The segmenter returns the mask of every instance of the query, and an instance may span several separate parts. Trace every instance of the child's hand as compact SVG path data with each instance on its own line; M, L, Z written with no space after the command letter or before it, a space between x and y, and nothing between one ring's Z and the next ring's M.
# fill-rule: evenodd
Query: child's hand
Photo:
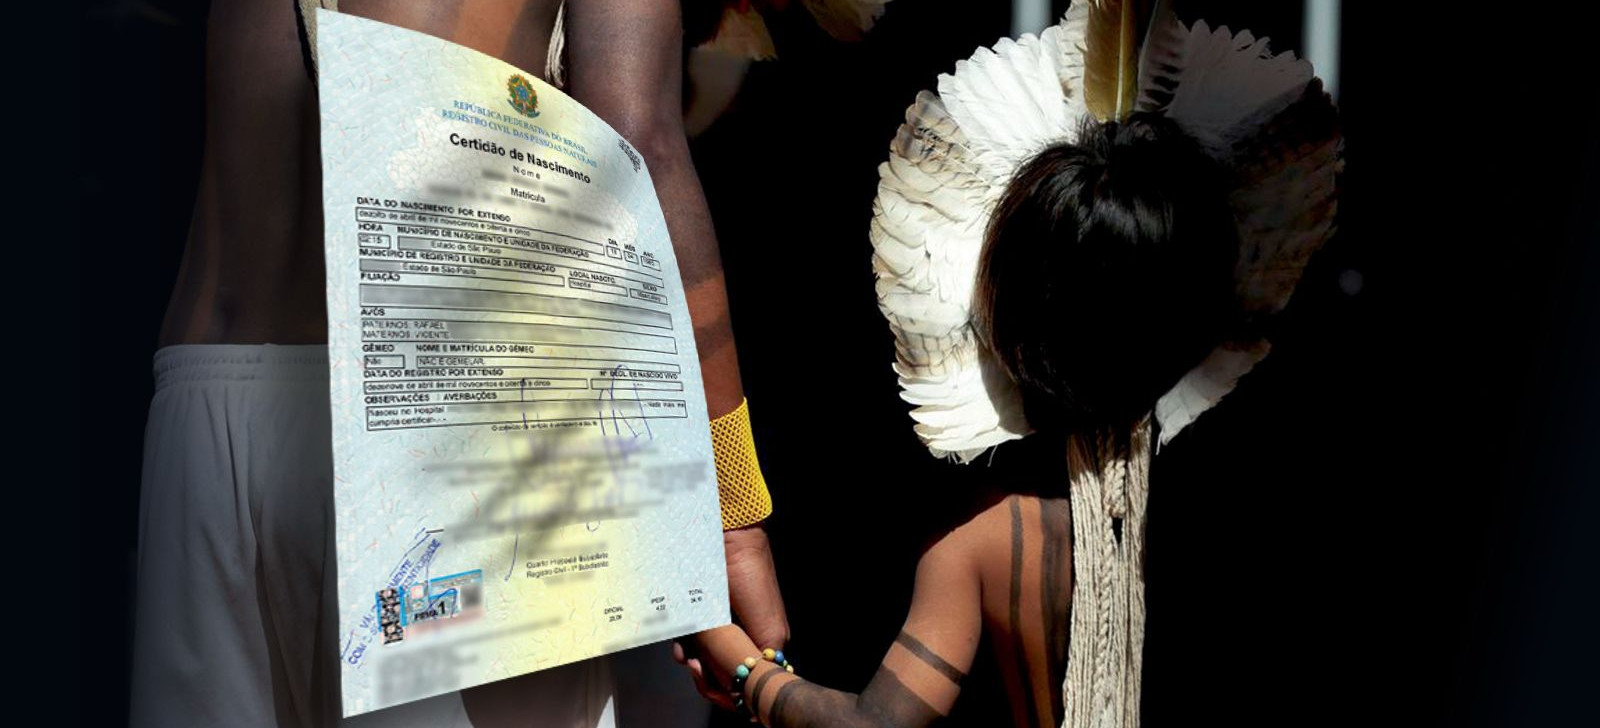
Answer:
M742 661L743 647L752 643L742 628L733 625L729 625L705 631L673 643L673 658L688 669L699 693L713 704L728 711L737 711L735 699L728 687L732 682L731 669ZM710 663L711 668L708 672L702 657Z

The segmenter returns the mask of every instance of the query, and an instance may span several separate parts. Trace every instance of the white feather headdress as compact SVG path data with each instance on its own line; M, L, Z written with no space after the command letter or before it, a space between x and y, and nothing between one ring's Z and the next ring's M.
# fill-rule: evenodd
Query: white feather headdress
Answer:
M1332 235L1342 148L1336 111L1308 63L1289 54L1272 55L1265 40L1198 22L1185 28L1165 6L1143 17L1132 0L1078 0L1055 27L980 50L938 80L938 93L919 93L890 147L889 160L882 165L871 230L879 305L895 334L899 380L918 434L934 455L968 462L989 448L1030 434L1019 389L981 344L971 322L971 307L984 235L992 211L1018 167L1048 146L1074 142L1082 121L1123 117L1135 110L1163 112L1231 173L1230 197L1241 243L1236 273L1238 308L1251 320L1271 316L1285 306L1310 257ZM1137 726L1143 634L1143 528L1150 454L1224 397L1270 350L1264 338L1225 341L1161 397L1120 448L1074 438L1069 444L1070 497L1074 529L1071 633L1064 691L1065 726L1106 728Z
M1016 388L976 341L970 317L978 260L990 212L1020 164L1050 145L1074 142L1081 121L1094 118L1087 103L1085 49L1091 14L1103 1L1074 3L1061 22L1038 35L1003 40L956 64L955 72L938 77L938 93L921 92L908 110L884 164L871 229L879 303L897 338L896 370L920 437L935 455L969 461L986 449L1030 433ZM1186 29L1168 12L1154 18L1139 66L1138 109L1164 112L1232 172L1236 184L1230 198L1239 222L1241 246L1237 276L1242 310L1254 316L1273 314L1285 305L1310 257L1332 233L1341 145L1334 108L1306 61L1268 51L1267 40L1198 22ZM1266 341L1227 341L1160 399L1155 410L1162 445L1220 399L1268 352Z

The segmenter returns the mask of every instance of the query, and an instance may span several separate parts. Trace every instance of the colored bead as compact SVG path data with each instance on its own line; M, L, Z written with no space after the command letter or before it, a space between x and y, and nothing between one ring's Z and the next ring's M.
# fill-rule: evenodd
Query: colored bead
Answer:
M793 673L794 669L792 665L785 665L784 669L789 673Z
M770 661L775 661L775 657L776 651L772 648L767 648L763 650L762 655L764 658Z
M776 651L772 651L772 654L768 655L768 659L781 664L787 663L783 653L780 649Z
M740 664L735 671L735 676L740 679L747 678L750 673L750 669L744 665Z
M758 661L756 657L748 657L744 660L743 665L748 669L753 669L756 665Z

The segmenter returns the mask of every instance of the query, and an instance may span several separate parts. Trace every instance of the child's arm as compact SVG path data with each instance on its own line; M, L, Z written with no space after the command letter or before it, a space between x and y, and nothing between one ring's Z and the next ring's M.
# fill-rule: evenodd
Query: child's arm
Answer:
M948 714L959 692L960 684L974 658L981 632L980 582L969 535L959 528L929 549L919 562L911 607L906 623L866 689L859 695L821 687L788 673L770 661L760 660L745 682L744 697L765 725L775 728L810 728L824 726L887 728L905 728L929 725ZM729 682L729 673L747 657L759 656L761 651L738 627L725 627L700 634L701 654L724 685Z

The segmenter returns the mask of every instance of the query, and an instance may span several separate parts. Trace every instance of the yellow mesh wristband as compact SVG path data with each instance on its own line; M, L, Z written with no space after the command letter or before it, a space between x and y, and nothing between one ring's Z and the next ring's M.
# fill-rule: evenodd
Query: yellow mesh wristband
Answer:
M736 409L710 422L723 529L728 530L749 526L765 519L772 511L771 498L757 460L746 400L742 400Z

